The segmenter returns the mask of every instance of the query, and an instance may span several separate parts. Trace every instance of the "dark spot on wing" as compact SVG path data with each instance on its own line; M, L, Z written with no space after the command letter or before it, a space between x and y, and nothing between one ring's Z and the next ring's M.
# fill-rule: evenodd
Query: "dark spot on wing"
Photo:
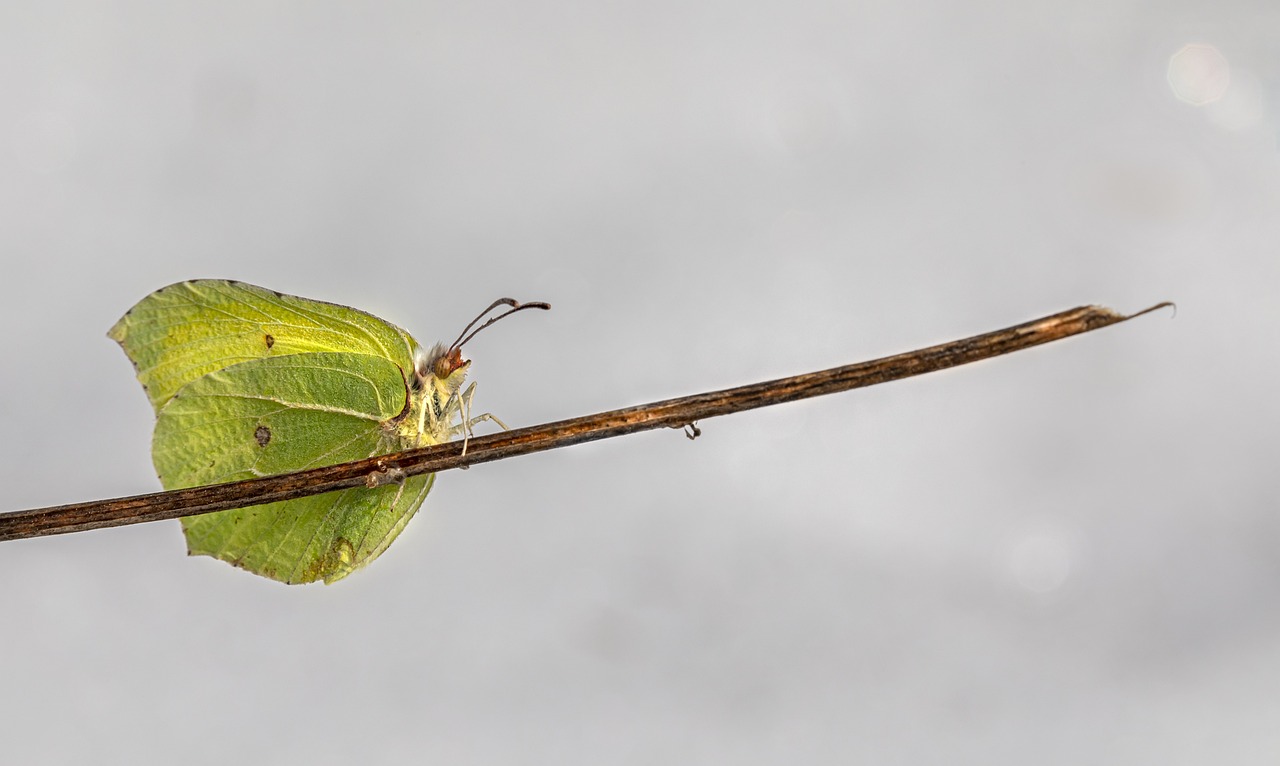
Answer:
M254 435L255 439L260 447L264 447L270 442L272 434L269 428L265 425L259 425L255 430Z
M269 333L264 335L264 342L268 351L272 348L275 342L274 337Z

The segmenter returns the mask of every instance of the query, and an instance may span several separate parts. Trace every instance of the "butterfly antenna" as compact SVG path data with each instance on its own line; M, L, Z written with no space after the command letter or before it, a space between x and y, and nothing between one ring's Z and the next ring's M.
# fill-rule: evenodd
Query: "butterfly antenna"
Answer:
M506 298L502 298L495 301L488 307L475 317L462 331L455 342L448 347L455 348L460 347L460 343L473 326L497 307L505 305L510 306L519 304L514 299Z
M551 308L549 303L543 302L534 302L522 303L510 298L502 298L495 301L467 325L457 339L450 345L449 349L459 349L472 338L481 331L502 319L520 311L533 308L547 310ZM501 306L510 306L508 310L490 318L472 331L473 327L492 311Z

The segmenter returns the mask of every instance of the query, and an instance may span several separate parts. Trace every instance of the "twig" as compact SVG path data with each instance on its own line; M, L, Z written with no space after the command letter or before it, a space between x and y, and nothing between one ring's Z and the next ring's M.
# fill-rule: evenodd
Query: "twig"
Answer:
M401 477L456 468L662 427L684 428L691 439L699 433L695 423L711 417L888 382L1006 354L1112 325L1170 305L1164 302L1127 317L1101 306L1080 307L1000 330L889 357L786 378L471 438L464 458L461 440L352 462L252 480L0 514L0 541L58 534L174 518L303 497L364 485L376 485L388 476Z

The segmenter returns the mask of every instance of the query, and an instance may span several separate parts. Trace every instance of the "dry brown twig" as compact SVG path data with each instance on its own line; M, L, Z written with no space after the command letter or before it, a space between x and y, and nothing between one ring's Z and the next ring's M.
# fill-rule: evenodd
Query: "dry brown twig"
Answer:
M1127 316L1099 306L1080 307L996 331L901 354L812 373L471 438L463 456L463 442L456 441L368 459L252 480L0 514L0 540L11 540L168 519L297 498L426 473L442 471L657 428L684 428L691 439L700 433L695 423L706 418L892 381L999 356L1126 321L1173 304L1165 302Z

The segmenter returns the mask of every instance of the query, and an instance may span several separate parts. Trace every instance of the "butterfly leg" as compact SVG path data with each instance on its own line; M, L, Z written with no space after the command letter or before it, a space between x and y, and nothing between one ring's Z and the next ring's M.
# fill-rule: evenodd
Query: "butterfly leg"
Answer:
M479 423L487 421L494 422L504 430L511 430L504 422L491 413L483 413L474 417L470 415L476 385L473 381L462 394L462 403L464 426L467 432L474 436L473 427Z
M480 423L488 421L496 424L504 430L512 430L502 420L492 413L484 413L471 417L472 401L476 384L473 382L461 395L461 407L463 415L463 421L460 427L464 432L464 446L462 455L466 455L467 441L474 433L474 427Z
M489 421L495 423L504 430L512 430L507 425L496 416L491 413L483 413L470 419L467 424L469 429L474 426L482 422Z
M464 440L461 456L465 457L468 448L469 440L472 435L472 423L470 414L476 383L472 382L469 386L458 395L459 404L461 411L461 423L459 427L463 432Z

